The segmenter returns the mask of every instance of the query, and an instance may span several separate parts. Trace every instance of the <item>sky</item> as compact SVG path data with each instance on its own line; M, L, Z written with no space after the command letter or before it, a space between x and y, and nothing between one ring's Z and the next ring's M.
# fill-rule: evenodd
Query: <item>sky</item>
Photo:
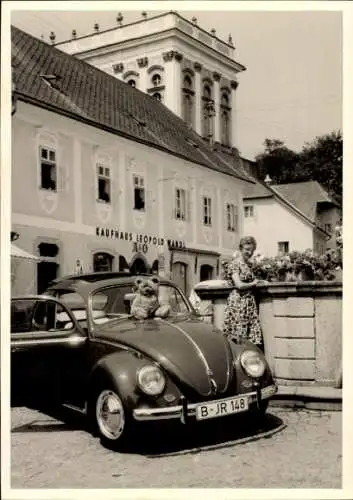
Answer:
M50 2L57 10L44 11L43 6L49 4L40 2L39 10L12 10L11 23L23 30L48 42L50 32L55 31L57 42L71 38L72 29L76 29L78 37L92 32L96 21L102 30L116 26L116 14L121 11L126 23L140 19L143 9L150 16L165 12L172 8L189 20L195 15L199 26L209 31L214 27L218 37L226 41L230 33L236 46L235 59L246 67L246 71L238 75L239 85L237 91L237 146L242 156L252 159L263 150L263 143L266 138L281 139L289 148L299 151L306 142L311 142L316 137L342 128L342 17L339 11L234 11L235 1L225 5L221 2L206 2L193 6L193 2L186 1L177 3L177 8L170 2L113 2L114 10L104 10L104 2L79 2L87 10L73 11L66 7L74 2ZM29 9L32 1L21 4ZM163 4L166 8L161 10Z

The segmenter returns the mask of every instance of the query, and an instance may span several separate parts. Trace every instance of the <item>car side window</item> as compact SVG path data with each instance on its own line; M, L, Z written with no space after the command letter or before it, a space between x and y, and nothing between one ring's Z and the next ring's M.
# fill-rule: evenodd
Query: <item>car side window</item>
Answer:
M51 332L65 330L73 327L71 319L69 315L63 306L53 301L38 301L34 310L32 325L32 329L35 331L46 331Z
M32 331L32 323L33 313L36 303L36 301L32 299L26 299L22 300L11 301L11 333L28 332Z
M51 332L60 331L73 328L73 324L70 316L63 306L53 301L33 299L19 299L11 302L11 333L40 332L38 331Z

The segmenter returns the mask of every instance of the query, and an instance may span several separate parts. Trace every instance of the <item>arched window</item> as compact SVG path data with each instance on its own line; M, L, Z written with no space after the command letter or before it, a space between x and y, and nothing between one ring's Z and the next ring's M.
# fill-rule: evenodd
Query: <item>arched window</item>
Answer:
M230 144L230 125L229 112L225 110L222 111L221 120L221 144L229 146Z
M220 117L221 121L220 125L221 131L221 143L224 145L231 146L231 109L229 100L229 96L227 92L223 92L221 96L220 111Z
M153 75L151 81L152 79L152 83L154 87L157 87L161 85L162 81L160 74L157 73Z
M129 83L127 84L135 88L136 86L136 81L133 79L129 79L127 83Z
M192 81L190 76L188 75L187 74L184 78L184 84L183 86L185 89L192 90Z
M182 116L185 122L192 127L194 124L194 99L193 80L192 75L186 74L183 79L182 96Z
M215 114L214 109L214 103L212 99L212 91L210 86L206 83L203 88L202 101L203 101L202 118L202 136L208 140L212 140L213 136L213 118Z
M93 259L93 268L94 272L107 272L112 271L114 257L111 255L107 253L103 252L99 252L94 254Z

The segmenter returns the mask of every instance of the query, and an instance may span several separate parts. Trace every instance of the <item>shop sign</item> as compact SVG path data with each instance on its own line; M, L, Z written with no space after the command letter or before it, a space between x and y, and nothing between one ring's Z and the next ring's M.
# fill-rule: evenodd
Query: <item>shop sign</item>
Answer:
M142 253L146 254L148 251L148 245L144 243L137 243L136 241L134 242L133 243L133 253Z
M124 232L108 228L96 227L96 236L99 237L112 239L117 240L121 240L144 245L146 246L148 245L163 246L166 242L169 248L181 249L185 247L185 242L181 240L175 240L162 238L157 236L137 233L128 232ZM145 246L146 253L148 249Z

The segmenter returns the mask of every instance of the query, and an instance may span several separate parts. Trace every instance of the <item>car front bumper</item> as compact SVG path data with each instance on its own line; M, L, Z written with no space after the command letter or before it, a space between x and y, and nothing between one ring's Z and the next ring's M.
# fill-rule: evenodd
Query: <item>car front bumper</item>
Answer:
M167 419L180 419L184 424L188 417L196 417L196 407L203 403L195 403L187 404L186 399L183 404L173 406L158 408L137 408L133 410L133 416L136 421L149 421ZM253 403L258 403L271 397L277 392L277 386L275 384L265 387L258 391L254 391L247 393L234 395L234 397L247 397L248 399L249 406ZM217 402L217 400L213 401L207 401L207 403Z

